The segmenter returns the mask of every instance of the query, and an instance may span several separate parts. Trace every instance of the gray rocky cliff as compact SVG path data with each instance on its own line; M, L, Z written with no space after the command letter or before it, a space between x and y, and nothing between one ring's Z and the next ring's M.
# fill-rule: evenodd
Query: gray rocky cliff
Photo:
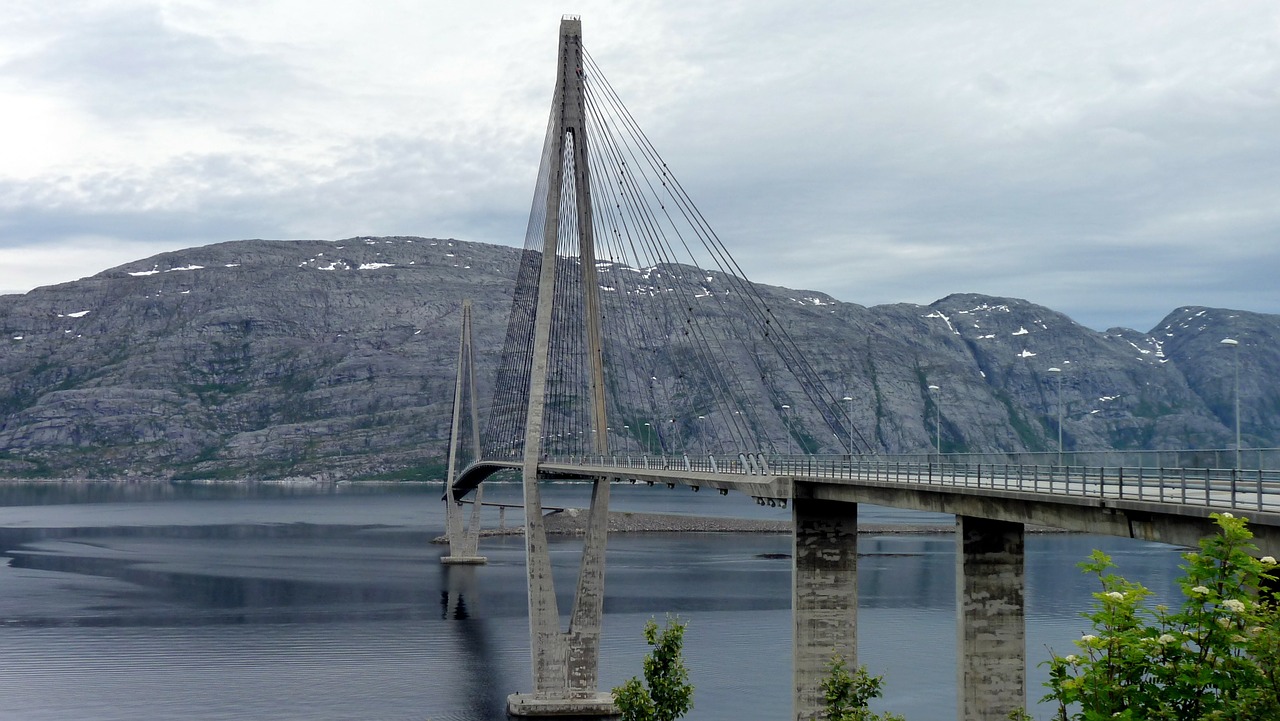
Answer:
M448 436L460 303L472 299L482 405L498 361L520 249L451 240L396 237L319 241L235 241L154 256L78 281L0 298L0 476L187 478L440 478ZM1280 406L1280 316L1204 308L1178 308L1149 333L1123 329L1094 332L1049 309L1020 300L956 293L927 306L900 304L868 308L836 301L821 293L760 286L774 310L829 387L855 399L847 411L862 434L883 452L916 452L931 449L940 406L943 451L1055 450L1060 380L1064 439L1067 449L1225 448L1234 442L1232 351L1218 344L1223 337L1238 337L1244 446L1275 447ZM818 439L828 436L815 416L797 419ZM813 440L811 450L831 450L831 442Z

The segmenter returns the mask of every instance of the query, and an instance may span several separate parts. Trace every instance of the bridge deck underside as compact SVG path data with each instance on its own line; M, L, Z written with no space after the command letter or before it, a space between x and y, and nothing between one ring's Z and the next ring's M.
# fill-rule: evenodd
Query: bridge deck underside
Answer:
M1126 537L1193 547L1200 539L1219 532L1208 514L1219 509L1148 500L1070 496L1041 492L938 486L921 486L916 483L868 480L832 482L826 479L794 478L794 497L853 503L867 503L897 508L985 518L1077 532ZM1247 513L1258 547L1263 554L1274 555L1280 551L1280 514L1263 512Z

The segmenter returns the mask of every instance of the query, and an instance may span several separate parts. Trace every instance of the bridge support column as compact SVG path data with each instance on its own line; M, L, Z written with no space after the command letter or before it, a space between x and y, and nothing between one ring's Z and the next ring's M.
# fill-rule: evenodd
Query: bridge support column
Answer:
M562 632L537 478L526 473L524 478L526 559L527 563L534 689L532 694L511 694L508 698L508 714L518 717L608 717L617 715L612 693L597 691L598 656L603 612L603 588L608 519L609 484L604 477L594 482L575 597L568 630Z
M449 548L449 554L441 557L441 563L447 565L481 565L487 563L487 558L478 554L478 544L481 526L480 515L482 506L483 490L482 485L476 488L470 522L464 525L463 512L460 503L455 499L451 483L447 487L446 510L446 538Z
M575 194L574 215L566 233L575 234L579 259L583 347L587 355L592 455L608 454L601 314L595 260L586 121L581 22L575 15L561 20L557 84L541 173L545 183L542 256L539 262L537 304L534 311L522 475L526 523L526 554L534 693L508 696L508 712L515 716L617 716L612 693L597 691L599 646L603 608L603 586L609 491L608 478L595 479L577 589L567 632L561 630L538 484L552 355L553 323L559 302L576 303L572 298L556 299L561 230L561 197L567 186ZM566 147L571 149L572 163L566 162ZM572 184L564 182L571 173Z
M472 460L479 459L481 450L480 444L478 408L475 403L476 385L472 343L472 302L464 299L461 308L461 332L449 446L445 499L446 505L446 537L450 551L449 555L443 556L441 562L447 565L467 564L471 565L487 563L487 558L478 555L478 546L483 486L476 487L470 525L465 525L459 500L453 492L461 449L464 407L468 411L469 453Z
M957 515L957 653L958 721L1003 721L1014 708L1024 708L1026 703L1025 670L1026 663L1024 605L1024 524Z
M833 655L838 654L851 666L856 666L857 565L857 504L797 498L793 500L794 543L793 548L793 672L794 684L793 709L795 721L809 721L820 716L825 704L820 685L828 674Z

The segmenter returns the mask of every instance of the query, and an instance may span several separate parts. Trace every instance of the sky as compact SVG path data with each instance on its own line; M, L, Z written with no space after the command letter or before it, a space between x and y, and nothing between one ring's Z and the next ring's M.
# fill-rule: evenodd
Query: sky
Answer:
M418 235L522 246L553 86L559 19L565 12L582 16L584 45L752 281L828 293L861 305L929 302L958 291L1022 298L1067 314L1086 327L1151 329L1174 308L1190 304L1280 314L1280 5L1272 1L1081 0L1036 4L1019 0L593 1L491 0L6 0L0 51L0 293L77 279L160 252L242 238L339 239L363 235Z

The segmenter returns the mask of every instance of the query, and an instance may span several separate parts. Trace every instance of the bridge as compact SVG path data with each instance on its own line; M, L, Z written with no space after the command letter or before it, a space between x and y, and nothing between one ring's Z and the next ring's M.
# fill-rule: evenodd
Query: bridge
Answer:
M949 513L957 517L958 715L962 721L1003 719L1026 704L1023 593L1024 531L1028 524L1190 545L1214 531L1210 512L1247 514L1263 552L1280 556L1280 472L1173 462L1152 455L1026 454L886 456L853 422L873 403L815 371L809 358L835 349L801 347L771 310L781 299L749 281L632 117L583 45L581 21L569 15L561 21L556 85L508 325L495 379L482 385L476 378L468 302L463 307L446 493L451 563L482 563L476 548L483 482L497 474L519 475L523 489L533 691L510 696L508 712L518 716L605 716L613 713L612 696L597 689L609 488L615 481L687 486L696 491L749 494L761 503L790 507L793 523L793 717L805 721L821 713L821 689L833 652L856 664L857 600L857 508L862 503ZM539 484L548 479L581 479L592 491L575 600L563 629L551 572ZM470 525L462 516L460 500L475 494ZM482 420L479 388L492 391Z

